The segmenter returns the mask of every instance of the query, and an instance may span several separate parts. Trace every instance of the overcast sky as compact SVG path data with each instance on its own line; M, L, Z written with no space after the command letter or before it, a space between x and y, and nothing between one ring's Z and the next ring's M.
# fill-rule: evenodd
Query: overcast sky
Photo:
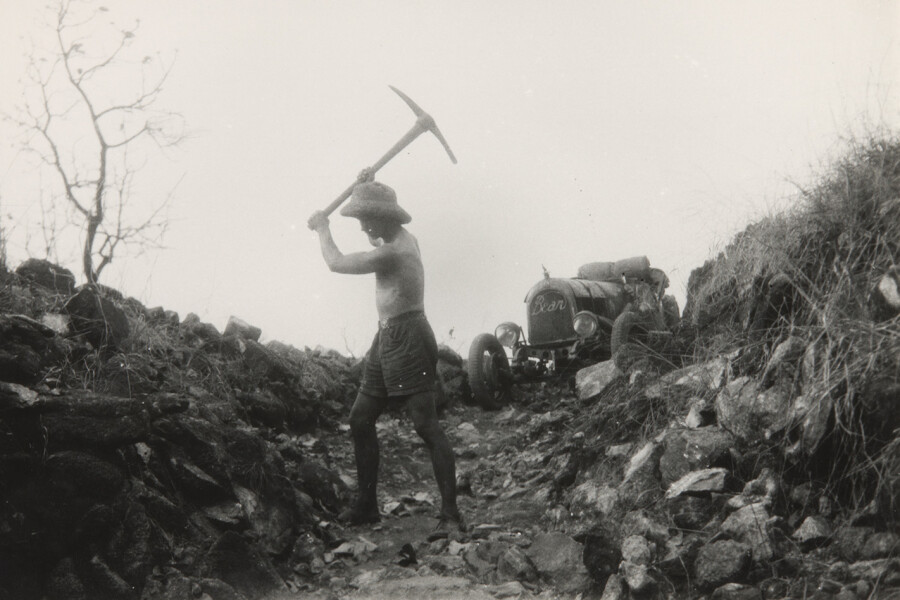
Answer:
M222 330L230 314L262 327L264 339L363 354L376 330L373 276L335 275L323 265L316 236L304 226L311 212L328 204L411 127L415 116L387 86L397 86L433 116L459 161L454 166L435 138L423 135L377 174L414 218L408 228L419 240L426 269L426 308L439 340L465 355L471 338L505 320L524 321L524 295L546 267L553 276L573 276L582 263L644 255L668 273L682 308L688 275L749 222L784 205L851 133L898 121L900 1L834 1L774 2L448 1L315 2L302 0L109 0L107 16L124 24L140 17L137 45L176 63L158 104L183 115L193 135L179 150L147 167L142 195L161 197L179 180L163 251L112 264L102 280L149 305L196 313ZM0 110L11 113L21 96L22 55L29 47L50 48L41 2L0 1ZM12 267L25 257L26 223L36 215L40 182L5 127L0 148L0 204ZM333 215L332 227L342 251L369 248L356 220ZM79 249L59 250L72 260ZM68 266L82 279L75 259Z

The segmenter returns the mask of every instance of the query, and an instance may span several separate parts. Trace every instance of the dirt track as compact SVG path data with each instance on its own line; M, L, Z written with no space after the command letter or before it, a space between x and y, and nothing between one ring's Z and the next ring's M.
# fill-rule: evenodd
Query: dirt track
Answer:
M542 470L542 454L523 438L521 425L535 416L521 405L498 412L485 412L476 407L458 406L445 413L440 420L457 454L457 474L462 486L458 504L469 526L469 532L432 541L439 499L427 449L415 433L408 418L399 410L381 416L377 426L381 445L379 496L383 518L378 525L351 527L343 530L350 554L326 554L327 564L320 580L328 585L314 592L322 597L375 598L419 597L424 598L488 598L518 596L571 597L557 594L546 583L506 581L493 570L480 571L471 558L463 559L467 549L488 538L526 547L541 527L550 506L523 484ZM331 459L341 476L350 483L355 473L349 433L321 439L331 451ZM410 547L415 555L415 563L410 562Z

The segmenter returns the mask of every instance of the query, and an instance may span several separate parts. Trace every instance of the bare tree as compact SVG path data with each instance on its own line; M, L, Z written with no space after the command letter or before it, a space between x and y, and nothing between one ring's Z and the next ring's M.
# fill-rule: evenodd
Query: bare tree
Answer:
M109 22L106 7L93 8L76 0L59 0L53 9L53 48L49 58L29 53L25 99L16 121L26 129L25 149L36 152L60 184L52 199L63 200L68 221L83 227L82 267L86 280L92 284L125 246L140 251L160 244L167 222L164 212L175 190L146 202L136 194L135 175L146 166L153 148L164 152L185 140L184 121L179 113L159 110L155 106L175 61L166 62L158 55L135 56L133 47L140 21L125 29ZM43 208L44 240L56 244L57 224Z

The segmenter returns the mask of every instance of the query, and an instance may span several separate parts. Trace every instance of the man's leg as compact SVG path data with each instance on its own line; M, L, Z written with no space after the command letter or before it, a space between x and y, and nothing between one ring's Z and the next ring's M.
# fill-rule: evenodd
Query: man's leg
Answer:
M415 429L425 443L430 453L435 477L442 499L441 514L442 518L447 518L462 523L456 500L456 485L455 462L452 448L438 421L434 401L433 393L429 391L410 396L408 400L408 410Z
M378 521L379 515L376 492L379 463L379 447L375 424L383 409L383 404L379 399L360 392L355 401L350 414L350 425L356 461L358 488L358 496L353 506L341 514L340 519L353 524L357 524Z

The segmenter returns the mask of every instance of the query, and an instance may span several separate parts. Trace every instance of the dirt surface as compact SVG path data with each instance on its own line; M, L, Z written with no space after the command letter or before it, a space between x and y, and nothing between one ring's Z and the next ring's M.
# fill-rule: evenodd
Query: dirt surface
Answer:
M479 540L492 539L526 547L534 534L552 524L546 522L548 499L536 497L525 483L542 469L542 453L523 437L521 425L535 417L528 409L518 405L498 412L486 412L477 407L456 406L445 412L440 420L456 453L457 478L461 488L458 502L468 526L466 533L452 532L447 540L436 533L438 507L440 503L428 452L404 413L399 409L383 415L376 424L382 452L378 495L383 518L379 524L343 528L342 538L348 540L347 554L326 553L326 563L318 581L325 586L307 590L323 597L352 598L418 598L573 597L558 593L547 585L504 581L494 572L479 577L461 556ZM346 482L355 488L355 470L349 431L321 437L322 445L314 444Z

